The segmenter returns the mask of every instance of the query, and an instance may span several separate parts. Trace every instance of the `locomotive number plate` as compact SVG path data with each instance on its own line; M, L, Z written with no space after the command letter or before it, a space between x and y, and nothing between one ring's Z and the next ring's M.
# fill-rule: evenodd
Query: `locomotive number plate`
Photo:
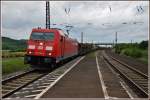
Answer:
M43 46L38 46L38 49L41 49L39 50L43 49Z

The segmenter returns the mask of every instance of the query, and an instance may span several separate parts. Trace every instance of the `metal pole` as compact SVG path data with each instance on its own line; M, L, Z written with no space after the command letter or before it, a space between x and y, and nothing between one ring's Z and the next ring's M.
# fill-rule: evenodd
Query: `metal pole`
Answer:
M46 1L46 29L50 29L50 6L49 1Z
M117 32L116 31L115 38L115 43L116 41L115 46L115 51L117 54L117 40L118 40L117 36Z
M117 31L116 33L116 37L115 42L116 40L116 46L117 44Z
M132 39L131 41L131 46L132 44Z
M81 43L83 43L83 32L81 32Z
M115 46L114 39L113 41L113 46L112 44L113 48Z

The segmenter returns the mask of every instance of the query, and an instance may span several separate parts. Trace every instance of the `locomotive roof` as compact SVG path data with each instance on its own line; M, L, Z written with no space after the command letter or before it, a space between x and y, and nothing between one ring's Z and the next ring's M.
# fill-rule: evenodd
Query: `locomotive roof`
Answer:
M48 29L42 28L37 27L39 28L33 28L32 31L46 31L44 32L51 30L62 30L58 28L52 28Z
M49 30L59 31L60 35L68 37L67 33L66 35L63 30L58 28L52 28L48 29L37 27L39 28L33 28L32 31L47 32L51 31ZM76 41L78 40L74 39L72 39ZM69 37L71 40L72 38Z
M64 36L68 36L68 35L64 33L62 29L56 28L44 29L46 28L33 28L32 31L37 31L42 32L40 31L45 32L49 32L50 30L59 31L60 33L60 35Z

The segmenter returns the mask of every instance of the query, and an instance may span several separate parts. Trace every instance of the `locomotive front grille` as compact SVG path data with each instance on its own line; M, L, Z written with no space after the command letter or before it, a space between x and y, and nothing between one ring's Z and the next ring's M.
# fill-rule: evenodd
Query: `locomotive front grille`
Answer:
M40 55L44 54L45 53L39 52L37 53Z
M49 62L49 64L54 62L54 59L52 57L48 57L36 56L32 56L26 55L25 58L25 63L28 64L26 63L35 64L48 64Z

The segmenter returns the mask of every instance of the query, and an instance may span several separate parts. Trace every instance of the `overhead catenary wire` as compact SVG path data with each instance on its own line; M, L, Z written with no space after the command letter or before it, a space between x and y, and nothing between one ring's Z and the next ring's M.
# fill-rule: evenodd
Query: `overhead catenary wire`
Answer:
M70 13L71 9L69 5L67 8L65 6L64 10L67 16L66 15L67 19L67 25L65 26L67 34L69 35L69 31L72 30L70 29L74 27L70 25L69 26L69 21Z

